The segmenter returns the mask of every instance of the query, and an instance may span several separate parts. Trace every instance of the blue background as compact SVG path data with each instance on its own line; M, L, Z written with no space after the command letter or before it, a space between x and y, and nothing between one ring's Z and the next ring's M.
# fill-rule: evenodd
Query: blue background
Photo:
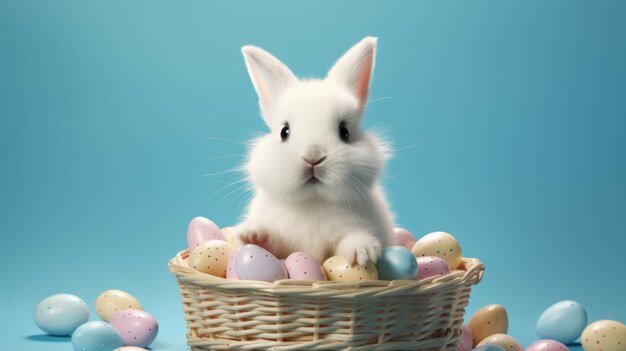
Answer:
M219 190L242 176L236 172L205 176L238 166L245 152L245 143L264 128L239 49L251 43L270 50L301 76L322 76L342 53L367 34L380 37L376 71L369 104L364 124L382 131L398 151L388 165L385 183L399 223L420 236L435 230L451 231L459 240L466 256L481 258L488 267L483 282L474 289L467 316L489 302L504 304L510 315L510 333L526 345L537 339L534 328L538 316L548 306L562 299L574 299L586 306L590 321L607 318L626 322L626 276L623 263L626 239L626 1L436 2L379 2L349 1L294 4L290 2L44 1L0 1L0 112L2 284L0 329L4 348L14 350L71 350L65 339L43 337L32 321L32 311L40 299L59 292L75 293L92 305L99 292L113 287L129 291L160 321L161 329L154 350L185 350L185 327L176 282L165 267L168 260L185 246L186 225L193 216L204 215L224 226L236 223L248 196L235 185Z

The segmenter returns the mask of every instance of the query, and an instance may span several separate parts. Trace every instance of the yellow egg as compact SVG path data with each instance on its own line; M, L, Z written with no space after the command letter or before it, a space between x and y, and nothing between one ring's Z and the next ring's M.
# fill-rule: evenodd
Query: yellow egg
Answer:
M475 346L488 337L495 334L506 334L508 331L508 316L506 311L503 306L496 304L492 304L483 307L476 311L469 321L468 325L472 332L473 338L473 345Z
M507 351L524 351L524 349L518 341L514 338L508 335L504 334L495 334L488 337L479 343L477 347L485 345L491 345L498 346L502 348Z
M103 321L108 322L117 312L128 309L135 309L142 310L142 307L138 300L127 292L120 290L111 289L103 292L97 297L95 304L96 312Z
M198 271L219 277L225 278L229 258L232 251L232 246L227 241L221 240L208 240L199 245L190 253L188 263L190 267Z
M242 246L242 244L238 237L235 234L234 227L226 227L221 229L222 232L225 239L232 247L232 248L236 248Z
M434 232L424 236L417 241L412 248L412 252L416 257L423 256L434 256L439 257L446 261L451 271L458 268L462 259L462 254L460 246L456 238L445 232Z
M587 326L582 333L581 341L584 351L622 351L626 350L626 325L616 321L608 320L599 320Z
M342 256L334 256L327 259L323 264L323 268L328 280L336 281L349 282L371 280L378 280L378 273L373 262L369 261L366 267L362 267L358 265L350 265L346 259Z

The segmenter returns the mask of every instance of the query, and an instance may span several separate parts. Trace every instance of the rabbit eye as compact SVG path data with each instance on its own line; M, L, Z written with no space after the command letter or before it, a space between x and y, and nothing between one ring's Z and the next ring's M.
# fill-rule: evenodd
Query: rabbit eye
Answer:
M282 128L280 135L281 133L281 138L283 142L287 141L287 140L289 137L290 133L290 129L288 124L284 124L286 125Z
M339 136L342 141L346 143L349 141L349 132L345 124L345 122L341 122L339 126Z

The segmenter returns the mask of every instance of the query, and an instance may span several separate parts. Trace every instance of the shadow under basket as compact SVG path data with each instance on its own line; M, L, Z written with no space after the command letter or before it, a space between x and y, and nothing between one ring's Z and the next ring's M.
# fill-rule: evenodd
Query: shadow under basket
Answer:
M228 280L199 272L188 267L188 250L183 250L170 260L168 267L178 280L187 327L187 341L193 351L216 350L426 350L455 351L461 336L460 330L472 286L482 280L484 265L477 259L464 258L460 267L448 275L420 280L370 281L350 283L322 281L280 280L272 283L246 280Z

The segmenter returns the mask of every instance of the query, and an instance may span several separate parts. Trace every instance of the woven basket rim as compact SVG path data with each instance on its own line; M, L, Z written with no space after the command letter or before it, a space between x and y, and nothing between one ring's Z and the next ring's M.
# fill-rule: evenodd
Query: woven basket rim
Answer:
M382 280L350 282L322 281L283 279L272 282L249 280L236 280L223 278L200 272L189 267L187 261L190 252L186 249L177 253L168 263L169 270L180 280L192 282L198 285L230 289L245 290L249 289L276 292L294 293L295 291L304 289L310 291L310 289L352 291L367 290L370 294L372 289L379 289L384 292L387 288L412 288L430 285L435 286L456 281L472 281L472 284L478 284L482 279L484 271L484 264L476 258L462 258L462 262L459 268L446 275L432 277L421 280L396 280L388 281Z

